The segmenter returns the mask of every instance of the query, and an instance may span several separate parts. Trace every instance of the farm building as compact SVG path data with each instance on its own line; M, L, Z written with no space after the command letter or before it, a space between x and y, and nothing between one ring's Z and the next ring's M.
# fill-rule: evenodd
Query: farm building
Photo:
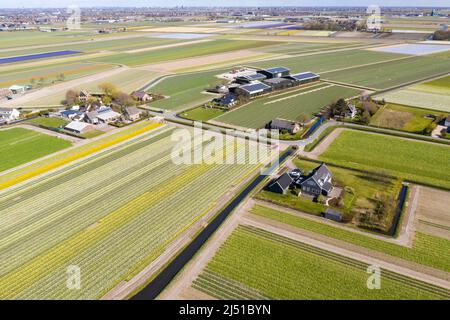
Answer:
M71 110L64 110L60 112L60 115L65 118L70 119L70 120L73 119L81 113L79 111L70 109Z
M241 87L236 88L236 93L250 98L258 95L266 93L271 91L271 87L261 82L257 81L255 82L250 84L239 86Z
M265 76L270 79L271 78L278 78L288 76L290 73L290 69L283 67L275 67L267 69L259 70L256 72Z
M294 82L291 80L284 78L272 78L270 79L264 80L263 83L270 86L272 89L273 90L277 90L289 88L293 86L294 86Z
M304 72L302 73L295 74L291 75L287 75L283 77L285 78L294 81L297 85L311 82L320 80L320 76L314 73L310 72Z
M307 177L302 180L300 184L302 192L309 195L316 196L322 195L327 196L333 190L332 179L332 174L323 162L319 167L315 168Z
M141 111L136 107L128 107L126 108L125 109L125 114L128 120L129 119L131 121L135 121L139 120L141 115Z
M97 115L98 117L98 112L96 111L85 112L83 120L88 123L93 124L97 124L98 122Z
M98 113L97 118L99 122L105 123L109 123L113 122L117 120L121 117L121 114L114 111L111 108L107 107L101 107L98 111Z
M9 90L14 94L20 94L25 92L27 87L18 85L14 85L10 87L9 86Z
M89 91L85 90L81 90L78 96L79 101L83 103L86 103L91 97L91 95Z
M143 102L147 102L152 100L152 97L147 93L143 91L136 91L131 94L132 98L138 101Z
M64 127L65 130L76 133L77 134L82 134L90 131L93 130L93 126L90 124L82 122L77 121L73 121Z
M300 130L300 124L295 122L283 119L277 118L272 120L267 124L266 128L268 129L281 130L279 131L285 130L289 132L290 134L294 134Z
M342 213L338 211L328 208L322 215L324 218L338 222L341 222L343 217L342 218Z
M293 181L292 177L287 173L285 173L271 183L267 188L267 190L277 193L281 194L285 194L291 185Z
M17 109L5 108L0 108L0 119L4 121L4 122L8 122L13 121L19 119L20 115L20 113Z

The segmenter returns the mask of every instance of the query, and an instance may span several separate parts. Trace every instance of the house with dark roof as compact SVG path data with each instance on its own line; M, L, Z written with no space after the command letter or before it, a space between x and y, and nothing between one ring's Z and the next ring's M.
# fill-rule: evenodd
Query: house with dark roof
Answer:
M259 70L256 72L264 75L268 78L278 78L282 77L287 76L290 74L290 69L289 69L285 67L274 67L272 68Z
M143 91L134 91L131 95L132 98L138 101L143 102L147 102L152 100L152 97L147 93Z
M332 174L325 164L323 163L319 166L310 172L311 173L300 182L301 190L304 193L313 196L318 196L322 195L327 196L330 194L333 189L332 180Z
M237 102L237 97L236 95L232 93L229 93L218 99L215 99L215 102L221 106L229 108L234 106Z
M294 134L298 132L300 129L300 124L296 122L288 120L278 118L271 120L266 126L267 129L280 130L280 131L285 130L289 132L290 134Z
M290 173L284 173L279 177L271 183L268 185L267 190L277 193L281 194L285 194L291 185L293 181L293 180L289 174Z

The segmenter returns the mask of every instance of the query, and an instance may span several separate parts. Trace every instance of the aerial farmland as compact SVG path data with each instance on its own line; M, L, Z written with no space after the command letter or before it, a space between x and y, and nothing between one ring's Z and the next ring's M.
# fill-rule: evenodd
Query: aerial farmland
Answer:
M248 8L186 7L184 0L176 7L145 8L131 2L122 8L81 8L81 19L72 21L67 9L28 8L27 0L21 9L0 8L0 131L0 300L156 300L175 300L174 319L186 314L204 316L211 300L233 300L245 311L245 300L260 300L263 308L278 300L450 300L450 293L450 47L450 8L441 7L383 7L379 19L362 7L290 7L275 3ZM203 300L205 309L179 304L186 300Z

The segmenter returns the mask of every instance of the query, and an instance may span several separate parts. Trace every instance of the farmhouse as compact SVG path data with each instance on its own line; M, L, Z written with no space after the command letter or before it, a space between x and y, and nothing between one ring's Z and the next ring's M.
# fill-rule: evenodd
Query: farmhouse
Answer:
M301 189L303 193L314 196L325 195L323 196L328 196L333 189L332 180L332 174L323 162L319 167L315 168L311 173L300 182Z
M8 122L13 121L19 119L20 115L20 112L16 109L4 108L0 108L0 120L3 120L3 122Z
M237 98L235 94L231 93L229 93L220 98L215 100L219 105L225 107L229 108L234 106L237 102Z
M125 109L125 114L128 120L132 121L136 121L140 119L141 111L136 107L128 107L126 108Z
M265 76L270 79L271 78L280 78L286 76L288 76L290 73L290 69L283 67L275 67L267 69L259 70L256 72Z
M76 116L80 115L80 112L75 110L63 110L65 111L61 111L60 114L63 117L71 120L74 119Z
M93 130L93 126L90 124L82 122L77 121L73 121L64 127L65 130L76 133L77 134L82 134L90 131Z
M287 173L285 173L271 183L267 188L270 191L281 194L285 194L291 185L293 181L292 177Z
M300 124L295 122L283 119L277 118L272 120L267 124L266 128L268 129L281 130L279 131L285 130L289 132L290 134L294 134L298 132L300 129Z
M261 82L257 81L253 83L249 84L240 86L241 87L236 88L236 93L245 96L249 98L266 93L271 91L271 87Z
M136 91L131 94L131 96L132 98L138 101L143 102L147 102L152 100L152 97L147 93L143 91Z
M85 90L81 90L78 96L79 101L83 103L86 103L91 97L91 95L89 91Z
M346 117L351 118L353 119L357 114L357 110L355 105L351 104L348 104L347 109L345 115Z

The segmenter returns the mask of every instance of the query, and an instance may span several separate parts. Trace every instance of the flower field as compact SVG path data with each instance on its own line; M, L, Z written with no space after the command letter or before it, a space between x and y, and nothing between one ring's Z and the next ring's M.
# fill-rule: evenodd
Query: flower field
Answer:
M366 282L368 276L366 272L368 265L362 262L352 259L256 228L245 226L240 226L223 245L204 271L193 283L193 287L219 299L378 299L449 299L450 291L386 270L381 270L382 279L380 290L371 290L367 288Z
M0 216L3 222L0 228L0 258L2 262L0 269L0 298L5 299L15 298L26 299L93 299L101 297L121 282L131 278L162 253L166 246L176 237L215 205L218 200L233 186L256 169L255 165L229 165L225 164L175 165L170 157L175 142L171 141L172 127L164 127L154 132L150 132L131 142L108 150L21 187L4 191L0 196ZM81 290L71 290L67 288L67 266L79 266L81 273Z

